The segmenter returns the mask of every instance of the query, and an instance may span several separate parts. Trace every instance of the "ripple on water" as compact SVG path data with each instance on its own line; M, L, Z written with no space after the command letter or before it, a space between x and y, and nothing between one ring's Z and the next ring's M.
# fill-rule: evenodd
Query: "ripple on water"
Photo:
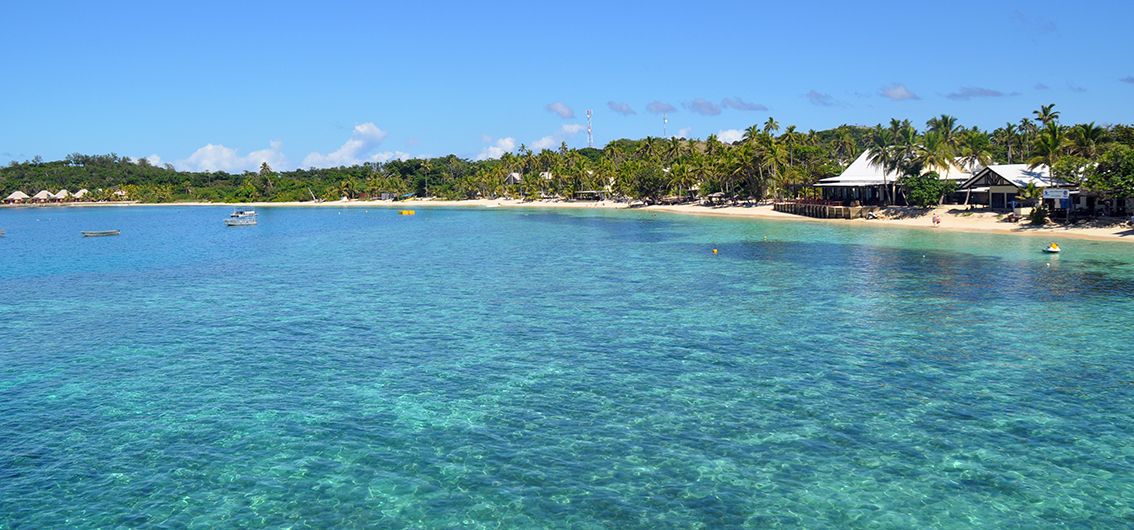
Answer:
M217 226L226 208L137 208L0 213L8 233L0 262L0 337L0 528L181 526L328 527L961 527L1130 526L1134 521L1134 380L1127 346L1134 343L1134 254L1126 246L1083 242L1054 262L1022 238L914 231L849 230L838 226L681 218L621 212L538 212L427 210L408 220L380 210L267 209L255 230L231 231ZM94 243L65 239L77 226L121 226L121 238Z

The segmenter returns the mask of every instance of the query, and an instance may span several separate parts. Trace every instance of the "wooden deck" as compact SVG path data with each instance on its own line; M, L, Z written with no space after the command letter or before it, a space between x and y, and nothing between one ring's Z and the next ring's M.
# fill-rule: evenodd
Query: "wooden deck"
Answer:
M868 212L879 210L877 206L850 207L838 205L831 205L807 203L785 202L777 202L772 206L775 211L817 218L849 219L865 217Z

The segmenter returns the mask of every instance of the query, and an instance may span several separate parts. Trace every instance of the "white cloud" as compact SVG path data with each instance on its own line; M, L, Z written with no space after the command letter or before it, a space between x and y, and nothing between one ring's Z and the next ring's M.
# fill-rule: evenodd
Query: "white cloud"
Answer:
M556 149L562 143L585 130L583 125L575 123L562 124L556 132L525 143L527 147L533 151L538 151L546 149ZM474 159L483 160L493 158L498 158L506 152L511 152L517 147L514 137L505 137L497 140L491 145L482 150Z
M511 137L505 137L497 140L491 145L482 150L475 158L477 160L482 160L500 158L503 154L511 152L515 149L516 145L515 139Z
M371 122L355 125L350 138L339 149L327 154L313 152L307 155L302 163L302 167L332 167L356 165L368 161L374 161L371 151L381 143L387 135L386 131L381 129Z
M558 145L584 130L584 125L573 123L562 125L559 130L554 134L542 137L532 142L530 146L533 151L538 151L544 149L550 149L558 147Z
M880 93L884 97L893 101L914 100L920 99L920 97L911 91L903 84L893 84L882 89Z
M189 171L205 171L210 172L217 171L232 172L253 171L258 170L261 164L265 162L277 169L287 167L288 160L281 150L283 142L277 141L271 141L269 148L254 151L242 157L236 149L217 144L208 144L198 149L186 159L176 162L175 167Z
M530 146L533 151L539 151L545 149L550 149L557 144L556 140L554 136L545 136L532 142L531 146Z
M682 139L687 138L691 133L693 129L692 127L687 127L679 129L675 136Z
M563 102L557 101L546 105L545 109L559 116L564 119L571 119L575 116L573 110Z
M411 154L403 151L386 151L373 154L369 157L369 161L383 163L393 160L407 160L413 157Z
M742 140L744 135L743 131L736 129L730 129L726 130L722 130L717 133L717 137L721 142L730 144Z
M143 158L151 165L154 166L159 166L161 163L161 157L156 154L152 154Z

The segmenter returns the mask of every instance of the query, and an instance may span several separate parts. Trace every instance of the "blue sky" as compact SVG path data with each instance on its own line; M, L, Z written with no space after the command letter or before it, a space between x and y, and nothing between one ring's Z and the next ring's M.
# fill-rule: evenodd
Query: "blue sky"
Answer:
M0 163L33 158L58 159L72 152L117 154L174 164L180 169L246 169L265 159L280 169L453 153L468 158L492 156L521 144L586 146L584 110L593 108L595 145L617 138L663 134L659 109L670 107L668 133L699 137L738 130L771 117L804 130L908 118L919 124L937 113L955 114L963 124L992 128L1028 115L1041 104L1055 102L1065 122L1134 123L1134 40L1127 35L1134 2L712 2L493 2L489 3L369 2L55 2L43 1L8 4L0 31Z

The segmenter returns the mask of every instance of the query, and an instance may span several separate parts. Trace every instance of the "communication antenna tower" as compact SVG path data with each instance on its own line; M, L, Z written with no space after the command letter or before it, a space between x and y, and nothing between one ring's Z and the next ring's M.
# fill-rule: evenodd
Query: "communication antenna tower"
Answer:
M593 148L592 120L593 113L591 109L586 110L587 126L587 135L588 147Z
M663 113L663 138L668 137L667 131L668 119L668 115L665 113Z

